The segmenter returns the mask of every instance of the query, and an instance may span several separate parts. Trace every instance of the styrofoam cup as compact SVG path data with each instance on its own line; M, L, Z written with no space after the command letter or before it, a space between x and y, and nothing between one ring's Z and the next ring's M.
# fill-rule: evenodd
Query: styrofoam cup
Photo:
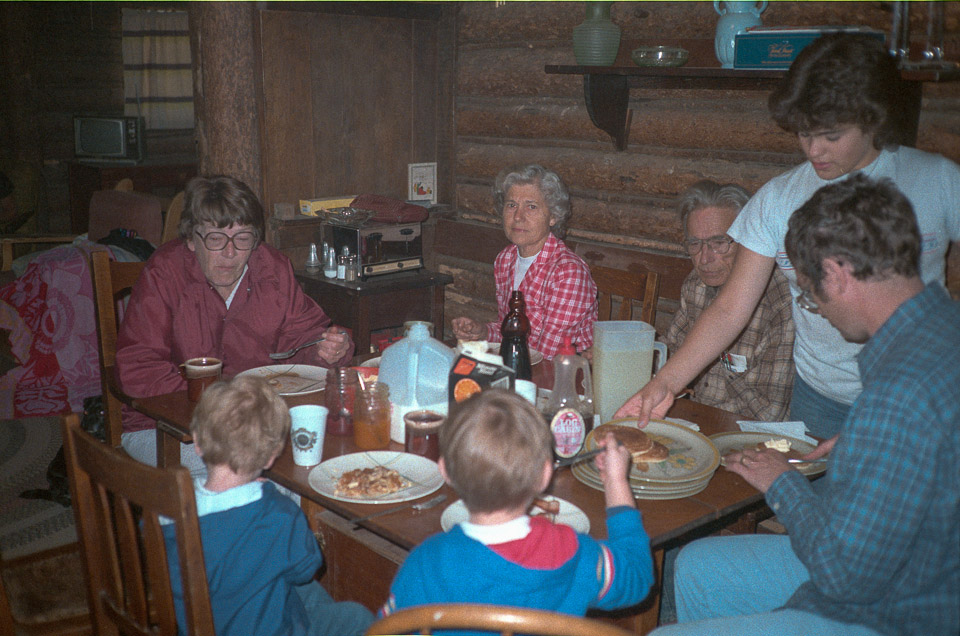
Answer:
M303 405L290 408L291 422L291 445L295 464L301 466L314 466L321 462L328 411L327 407L319 405Z

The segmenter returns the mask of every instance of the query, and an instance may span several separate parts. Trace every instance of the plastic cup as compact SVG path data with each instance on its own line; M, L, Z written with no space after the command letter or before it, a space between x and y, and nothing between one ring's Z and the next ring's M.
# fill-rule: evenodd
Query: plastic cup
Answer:
M187 381L188 399L192 402L198 402L203 392L207 387L220 379L222 370L222 361L216 358L208 357L191 358L183 364L184 374Z
M302 405L290 408L291 422L291 441L294 463L299 466L315 466L321 462L328 413L328 409L324 406L316 405Z
M423 456L436 462L439 458L439 434L446 417L441 414L430 410L415 410L404 414L405 432L405 452Z
M519 395L523 397L535 407L537 403L537 386L533 381L518 379L515 382L515 392Z

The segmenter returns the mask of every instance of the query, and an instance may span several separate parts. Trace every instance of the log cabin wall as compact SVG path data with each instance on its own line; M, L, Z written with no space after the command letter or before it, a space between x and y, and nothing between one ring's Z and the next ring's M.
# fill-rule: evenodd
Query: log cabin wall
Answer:
M464 314L490 319L496 318L492 260L506 243L492 207L491 187L498 170L509 164L538 162L558 172L572 191L573 211L567 242L590 263L627 269L641 262L665 273L656 326L661 335L675 312L680 282L691 266L679 247L683 232L672 206L676 195L698 179L735 182L753 192L773 177L804 160L794 137L776 127L765 108L768 91L631 89L632 118L626 151L616 151L609 136L592 125L584 103L582 76L545 74L545 64L573 65L572 28L584 19L584 2L508 2L504 4L461 2L457 30L455 211L437 227L436 269L454 275L455 283L447 289L446 321ZM711 2L615 2L610 16L623 32L617 65L632 66L628 55L638 42L663 44L690 43L693 55L689 65L719 66L711 50L718 17ZM762 16L765 25L864 24L887 32L891 26L890 2L772 2ZM925 84L917 147L960 161L960 83ZM947 3L947 59L960 59L960 3ZM960 256L952 251L947 282L956 296L960 291ZM923 38L925 14L915 6L911 16L915 41Z

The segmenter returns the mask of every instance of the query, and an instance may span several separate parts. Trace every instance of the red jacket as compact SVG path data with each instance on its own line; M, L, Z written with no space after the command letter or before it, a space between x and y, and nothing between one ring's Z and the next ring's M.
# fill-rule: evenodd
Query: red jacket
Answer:
M289 259L271 246L262 243L253 251L230 308L207 281L194 254L183 241L171 241L158 249L149 260L134 288L118 334L116 365L120 384L126 393L134 397L151 396L186 389L186 383L179 373L179 364L190 358L204 356L216 357L223 361L223 375L228 378L250 368L274 364L267 354L290 349L321 334L332 322L315 301L305 295L295 279ZM155 428L154 420L125 407L122 427L126 432ZM283 363L329 366L317 356L315 347L308 347ZM352 346L340 362L347 362L353 354Z

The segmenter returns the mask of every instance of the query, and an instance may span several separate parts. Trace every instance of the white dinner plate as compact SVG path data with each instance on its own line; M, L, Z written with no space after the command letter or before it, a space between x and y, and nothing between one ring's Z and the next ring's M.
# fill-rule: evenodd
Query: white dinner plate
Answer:
M684 498L700 492L708 486L712 477L712 474L700 480L692 482L687 482L680 485L646 484L635 482L630 483L631 490L635 498L640 499L663 500ZM585 466L586 462L572 466L572 471L575 478L590 487L602 492L604 491L604 486L598 474Z
M544 358L542 353L533 349L529 349L530 359L531 366L543 362ZM499 355L501 343L490 343L488 346L488 352Z
M268 383L278 389L279 395L284 396L313 393L323 390L325 385L327 369L317 366L297 364L283 364L281 365L270 365L251 369L241 372L238 376L254 375L267 379Z
M713 435L710 437L722 457L732 452L742 450L746 448L755 448L758 444L775 439L787 439L791 445L791 451L796 451L798 455L804 455L812 451L816 447L805 441L790 437L773 433L747 432L727 432ZM794 465L800 472L806 475L818 474L826 470L826 463L818 463L814 464L802 464Z
M391 451L366 451L332 458L323 462L310 471L308 479L312 488L325 497L342 501L380 504L402 502L415 499L429 494L437 490L444 484L437 463L423 457L407 453ZM336 493L336 485L342 474L351 470L376 467L381 466L395 470L406 480L411 482L411 486L393 493L374 497L348 497Z
M710 439L699 433L681 425L659 420L651 420L643 431L654 440L664 445L670 451L666 461L658 463L648 464L648 471L640 471L633 465L629 474L631 483L649 483L671 485L691 484L710 477L719 465L720 454ZM599 448L593 430L587 436L584 449L588 451ZM637 419L626 418L611 421L607 423L637 428ZM597 472L592 462L582 462L586 469Z
M554 519L555 523L571 526L577 532L583 534L589 533L590 523L585 513L577 506L563 499L545 495L544 501L558 501L561 509ZM441 528L446 532L456 525L469 519L468 512L462 500L458 500L445 509L441 517ZM540 510L533 508L532 512L536 513Z

